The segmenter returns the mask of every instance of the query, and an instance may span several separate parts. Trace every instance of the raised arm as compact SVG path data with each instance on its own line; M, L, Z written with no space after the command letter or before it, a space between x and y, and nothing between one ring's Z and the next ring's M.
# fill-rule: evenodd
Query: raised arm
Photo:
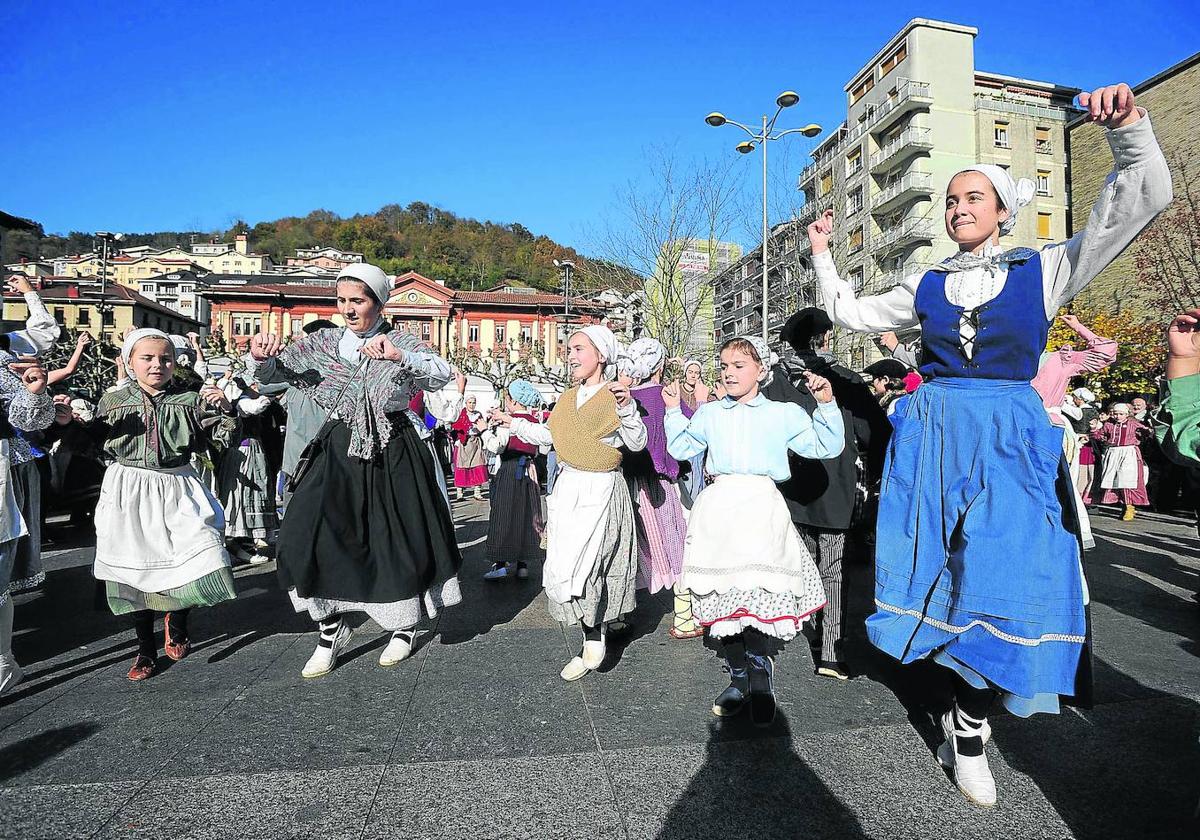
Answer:
M663 388L662 394L666 409L664 421L668 453L679 461L686 461L705 451L708 447L708 435L706 425L706 418L714 409L711 403L705 403L698 406L690 419L683 414L680 407L681 400L679 383L673 382Z
M909 327L917 323L914 301L916 283L921 277L906 278L904 282L882 294L858 298L849 282L839 276L828 246L832 232L833 210L828 210L808 227L808 234L812 244L813 264L823 305L828 315L835 324L854 331L878 333Z
M1173 197L1171 174L1154 134L1150 119L1145 110L1136 106L1127 86L1112 86L1118 99L1127 96L1124 101L1109 106L1113 111L1107 121L1092 119L1108 126L1106 132L1115 167L1107 178L1089 216L1086 227L1066 242L1048 246L1042 250L1044 298L1048 318L1078 294L1131 243L1138 234L1155 216L1169 205ZM1086 96L1094 106L1099 91Z
M40 297L26 278L14 274L9 280L9 290L21 292L29 312L24 329L10 333L10 349L14 355L35 355L43 353L52 348L59 338L60 328L46 308Z
M50 372L48 376L48 384L53 385L70 377L76 372L86 350L92 339L89 333L84 331L79 334L75 350L64 367Z

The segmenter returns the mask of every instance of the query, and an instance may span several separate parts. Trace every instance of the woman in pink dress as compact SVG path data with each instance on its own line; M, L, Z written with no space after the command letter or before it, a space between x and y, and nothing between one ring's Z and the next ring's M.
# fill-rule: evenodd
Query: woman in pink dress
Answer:
M476 398L467 397L464 408L455 422L451 425L451 434L454 441L453 453L454 463L454 483L457 499L462 499L464 490L473 487L476 500L481 498L481 488L489 479L485 457L480 436L481 432L479 425L483 415L476 410Z
M1145 469L1139 444L1144 439L1150 437L1153 433L1149 426L1132 417L1131 407L1123 402L1112 406L1110 419L1091 432L1092 438L1106 444L1099 486L1103 489L1102 504L1120 504L1125 507L1120 519L1127 521L1133 520L1136 506L1147 506L1149 501L1145 486Z

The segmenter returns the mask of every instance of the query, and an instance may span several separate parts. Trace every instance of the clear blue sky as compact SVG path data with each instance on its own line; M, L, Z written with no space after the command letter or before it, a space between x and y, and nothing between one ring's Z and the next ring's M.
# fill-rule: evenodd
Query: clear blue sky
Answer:
M471 217L512 222L586 249L586 232L610 203L614 187L638 175L647 144L674 144L684 155L733 155L734 129L709 129L701 120L712 109L751 121L786 87L802 94L789 125L813 120L832 128L844 114L843 84L910 17L931 17L977 26L977 68L1083 87L1124 80L1135 84L1200 49L1200 5L1195 0L959 2L714 3L706 2L388 2L127 2L3 0L0 4L0 92L5 128L0 134L0 209L42 222L48 231L214 229L239 217L254 222L324 208L346 215L419 199Z

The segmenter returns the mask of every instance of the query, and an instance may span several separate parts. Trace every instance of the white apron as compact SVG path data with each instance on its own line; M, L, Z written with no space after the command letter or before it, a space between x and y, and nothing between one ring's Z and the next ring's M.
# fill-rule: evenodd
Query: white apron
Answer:
M751 475L720 475L697 498L690 517L680 586L698 595L727 592L732 589L792 593L804 608L818 609L826 600L818 569L796 530L786 503L771 477Z
M184 586L218 569L231 566L224 542L225 517L220 505L190 466L160 471L131 467L116 463L107 468L94 518L97 537L94 574L97 579L117 581L147 593L163 592Z
M605 541L605 531L609 518L609 510L616 492L629 494L621 471L591 472L576 469L559 460L560 471L554 485L554 492L547 497L547 553L543 571L543 585L548 597L561 604L583 595L586 582L594 569Z
M1104 489L1136 489L1139 485L1138 447L1132 446L1111 446L1104 452L1100 486Z

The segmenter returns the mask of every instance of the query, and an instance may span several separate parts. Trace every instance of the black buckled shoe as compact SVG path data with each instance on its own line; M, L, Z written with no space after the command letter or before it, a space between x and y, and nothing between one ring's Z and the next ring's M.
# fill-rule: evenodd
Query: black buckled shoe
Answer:
M722 691L714 701L712 707L713 714L719 717L730 717L739 714L745 706L749 695L749 679L746 669L734 669L724 665L724 669L730 674L730 685Z
M756 726L767 727L773 723L776 710L776 700L773 689L773 677L774 663L772 657L747 653L750 694L750 708L752 721Z

